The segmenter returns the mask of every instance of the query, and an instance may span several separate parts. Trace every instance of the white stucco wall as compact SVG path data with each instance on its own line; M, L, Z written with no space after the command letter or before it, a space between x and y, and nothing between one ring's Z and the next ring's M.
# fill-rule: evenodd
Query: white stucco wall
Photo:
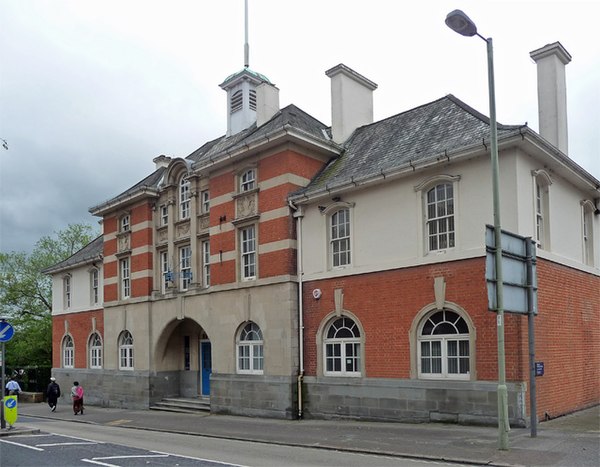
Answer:
M331 199L323 199L305 207L302 223L304 281L331 276L360 273L485 255L484 232L485 224L493 224L493 210L490 160L486 157L480 157L424 172L419 172L364 189L346 193L341 196L341 203L351 203L351 238L352 266L335 270L329 266L328 245L328 208L322 213L318 206L326 208L334 203ZM503 229L525 236L533 236L535 228L535 210L532 170L543 168L537 161L514 147L501 153L500 165L501 224ZM569 265L591 270L582 264L582 241L581 202L586 193L555 174L550 189L550 223L551 251L539 254L549 253L554 258L564 258ZM414 189L435 175L447 175L461 178L455 185L455 218L456 246L441 252L426 253L424 231L423 192ZM599 216L594 216L595 272L600 274L598 255L600 231Z
M93 267L90 265L86 265L73 268L68 271L57 273L52 276L52 315L57 315L69 313L102 309L103 297L103 273L102 266L99 261L97 264L99 285L98 296L98 303L92 304L92 296L91 273ZM68 273L71 277L71 306L66 309L64 289L64 278Z

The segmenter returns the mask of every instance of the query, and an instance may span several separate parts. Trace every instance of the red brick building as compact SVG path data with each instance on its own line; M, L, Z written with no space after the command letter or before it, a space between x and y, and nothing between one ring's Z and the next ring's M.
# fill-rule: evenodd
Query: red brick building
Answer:
M54 278L54 375L83 382L88 403L122 407L148 407L168 397L201 398L213 412L276 417L358 417L379 420L439 420L466 423L495 423L497 411L498 354L496 316L487 306L485 226L492 223L489 119L451 95L375 123L372 119L372 95L376 84L342 64L327 71L332 86L332 126L324 125L294 105L279 109L278 90L266 77L246 67L220 84L227 94L227 134L203 145L185 158L157 156L155 171L123 193L89 210L103 220L103 236L73 257L48 271ZM502 228L533 240L537 246L537 312L535 319L535 361L544 363L544 375L536 378L538 418L553 417L599 403L600 364L600 250L599 181L568 158L567 150L551 131L539 135L525 125L498 125ZM510 422L516 426L529 423L529 368L527 316L505 314L506 375ZM531 54L560 74L571 57L558 42ZM544 99L558 99L553 90L541 80ZM98 297L98 271L103 291Z

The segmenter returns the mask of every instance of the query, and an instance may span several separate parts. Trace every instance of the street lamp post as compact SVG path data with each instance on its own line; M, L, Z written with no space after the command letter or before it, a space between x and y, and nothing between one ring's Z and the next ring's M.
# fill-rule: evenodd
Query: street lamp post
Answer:
M448 14L445 21L446 25L459 34L470 37L476 35L486 42L487 46L489 93L492 174L495 251L496 300L497 310L497 333L498 355L498 385L497 389L498 405L498 447L502 450L508 450L508 433L510 429L508 413L507 390L505 376L504 324L502 257L500 209L499 190L499 170L496 114L492 38L485 38L478 33L475 23L461 10L455 10Z

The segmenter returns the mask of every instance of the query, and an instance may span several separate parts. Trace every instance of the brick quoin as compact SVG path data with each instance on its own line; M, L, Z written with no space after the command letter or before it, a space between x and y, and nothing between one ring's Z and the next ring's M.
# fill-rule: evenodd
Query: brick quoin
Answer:
M131 249L147 246L153 246L153 237L152 228L146 228L138 231L133 231L131 234Z
M131 209L131 225L133 226L140 223L148 221L152 221L153 217L152 205L148 202L144 202L143 204L135 206Z
M306 156L292 150L287 150L262 159L259 168L259 182L282 175L290 173L309 179L310 179L323 167L324 163L312 157Z
M103 270L104 280L108 279L113 278L117 276L118 267L118 263L115 259L115 261L105 262L104 265Z
M149 296L152 291L152 286L153 282L151 277L144 277L146 278L133 279L131 282L131 297L142 297Z
M234 182L234 177L232 171L224 174L216 176L210 178L210 194L211 198L216 198L225 194L233 192L235 187Z
M261 245L282 240L292 239L293 231L293 220L288 216L262 222L258 226L259 231L258 240Z
M93 331L93 318L96 318L96 330L100 335L104 342L103 331L103 310L93 310L95 311L80 312L54 316L52 320L52 339L53 343L52 356L52 364L54 368L62 368L62 351L61 347L65 333L65 321L68 321L68 332L72 336L74 343L74 364L75 368L88 368L87 356L88 340Z
M210 223L211 227L223 225L230 222L235 219L235 203L233 200L228 202L223 203L211 208L210 213Z
M104 287L104 301L107 302L116 301L118 298L118 285L116 284L105 284Z
M223 284L232 283L237 281L236 268L236 261L230 260L231 261L226 261L214 263L211 263L211 285L218 285Z
M103 220L102 225L103 233L105 236L109 234L117 232L118 228L118 220L116 216L106 216Z
M145 253L138 254L131 256L131 272L151 271L153 266L153 255L150 251Z
M295 250L286 249L259 255L259 262L258 273L260 278L273 277L283 275L291 275L295 274L295 265L296 263Z
M104 239L103 250L103 254L105 258L112 255L116 254L117 250L117 242L116 238L108 240Z
M236 232L234 229L229 231L215 234L210 237L211 247L211 254L218 254L221 250L224 254L226 252L235 251L236 247L236 237L235 239Z
M285 183L274 187L262 190L259 194L258 207L260 212L265 212L283 207L287 207L288 203L287 199L289 194L290 193L298 189L298 185L289 183Z

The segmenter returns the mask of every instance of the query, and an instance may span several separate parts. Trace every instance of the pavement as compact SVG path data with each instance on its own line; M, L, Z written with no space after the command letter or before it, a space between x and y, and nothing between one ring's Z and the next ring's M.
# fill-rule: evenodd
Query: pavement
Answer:
M117 426L130 429L147 430L284 445L393 456L404 458L451 462L473 465L500 466L600 466L600 405L568 415L540 423L537 429L537 437L532 438L530 428L512 428L509 434L509 450L498 450L498 427L465 426L452 424L432 423L413 424L343 420L281 420L210 414L191 414L145 410L132 410L86 406L84 415L73 415L71 408L63 403L53 414L45 403L20 403L18 409L19 417L37 417L70 421L75 423ZM0 429L0 437L34 432L18 419L12 429Z

